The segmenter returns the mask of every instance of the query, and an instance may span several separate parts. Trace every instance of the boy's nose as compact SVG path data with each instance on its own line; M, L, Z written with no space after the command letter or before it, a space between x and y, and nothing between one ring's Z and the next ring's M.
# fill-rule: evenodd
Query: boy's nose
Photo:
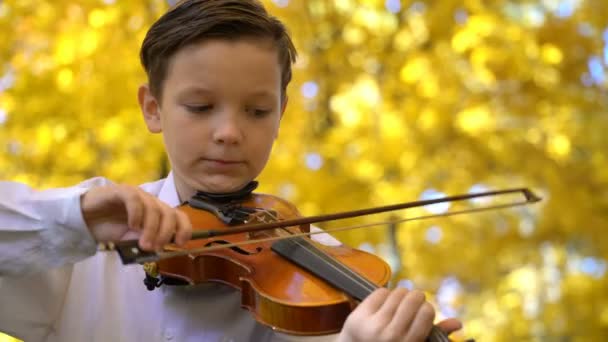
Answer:
M237 116L225 115L217 119L219 119L215 126L213 134L213 139L216 143L223 144L234 144L238 143L242 140L243 134L240 127Z

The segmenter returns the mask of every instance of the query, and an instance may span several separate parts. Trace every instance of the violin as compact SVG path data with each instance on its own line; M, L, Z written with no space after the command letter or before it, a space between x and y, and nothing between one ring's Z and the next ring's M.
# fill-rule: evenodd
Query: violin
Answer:
M207 282L217 282L240 289L243 307L251 312L257 321L283 333L298 335L321 335L339 332L347 317L357 304L381 286L386 286L391 276L390 266L378 256L343 245L326 246L312 240L311 223L357 216L454 200L522 191L527 200L509 206L540 200L526 189L519 189L463 195L320 216L302 217L294 205L279 197L251 192L258 184L254 182L240 193L217 195L200 192L177 209L187 214L194 228L193 237L185 246L167 245L161 253L147 252L138 248L137 240L116 242L108 248L118 251L124 264L143 263L146 271L145 283L150 291L163 284L170 285L185 284L194 285ZM443 342L450 341L443 331L434 325L427 342Z

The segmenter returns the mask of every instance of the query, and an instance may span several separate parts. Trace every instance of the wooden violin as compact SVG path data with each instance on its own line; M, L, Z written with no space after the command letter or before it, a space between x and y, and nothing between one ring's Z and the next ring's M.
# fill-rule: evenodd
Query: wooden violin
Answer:
M540 200L525 188L448 197L314 217L301 217L295 206L280 197L249 192L237 199L215 198L199 194L177 208L187 214L194 228L193 237L183 248L168 244L160 254L139 250L137 240L121 241L110 247L117 250L124 264L144 263L147 275L145 282L150 290L162 284L198 284L206 282L219 282L233 287L241 291L243 307L249 310L257 321L284 333L298 335L323 335L340 331L347 317L357 304L379 287L386 286L391 276L390 266L378 256L342 245L336 246L323 245L309 238L312 223L438 203L513 192L522 192L527 200L508 205L508 207ZM427 342L449 342L446 334L434 326Z

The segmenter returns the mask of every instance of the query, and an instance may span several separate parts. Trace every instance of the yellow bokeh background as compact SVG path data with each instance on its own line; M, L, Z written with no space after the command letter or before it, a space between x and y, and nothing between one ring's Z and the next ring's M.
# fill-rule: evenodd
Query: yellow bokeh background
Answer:
M390 285L424 289L438 311L438 318L459 317L466 326L456 338L472 337L479 341L604 341L608 333L608 234L605 229L608 216L608 96L608 2L593 0L480 1L476 0L413 1L405 0L272 0L263 3L289 26L300 55L289 90L290 102L270 164L260 178L261 191L279 195L295 203L305 216L461 193L513 187L529 187L543 197L543 202L515 209L390 225L335 234L344 243L379 254L392 266L395 275ZM136 102L136 87L145 80L137 54L147 27L167 9L167 1L59 0L6 0L0 6L0 179L20 181L39 188L71 185L89 177L104 176L118 182L137 184L164 177L169 169L159 137L147 135ZM352 220L358 224L454 209L439 206ZM334 223L322 225L326 230L339 225ZM1 342L14 341L8 337L0 337Z

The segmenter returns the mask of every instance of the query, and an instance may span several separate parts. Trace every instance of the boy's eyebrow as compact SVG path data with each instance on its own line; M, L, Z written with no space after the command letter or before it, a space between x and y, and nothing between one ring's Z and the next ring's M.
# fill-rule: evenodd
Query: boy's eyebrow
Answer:
M179 92L181 96L197 95L201 94L206 95L213 93L208 89L197 86L192 86L184 89Z
M196 86L191 86L179 91L179 95L184 97L200 95L209 95L214 92L204 87ZM277 97L277 95L274 91L264 90L256 90L246 95L249 97L254 98L273 99Z
M276 93L272 91L262 90L257 90L259 91L255 91L249 94L250 97L255 98L269 98L273 99L277 97Z

